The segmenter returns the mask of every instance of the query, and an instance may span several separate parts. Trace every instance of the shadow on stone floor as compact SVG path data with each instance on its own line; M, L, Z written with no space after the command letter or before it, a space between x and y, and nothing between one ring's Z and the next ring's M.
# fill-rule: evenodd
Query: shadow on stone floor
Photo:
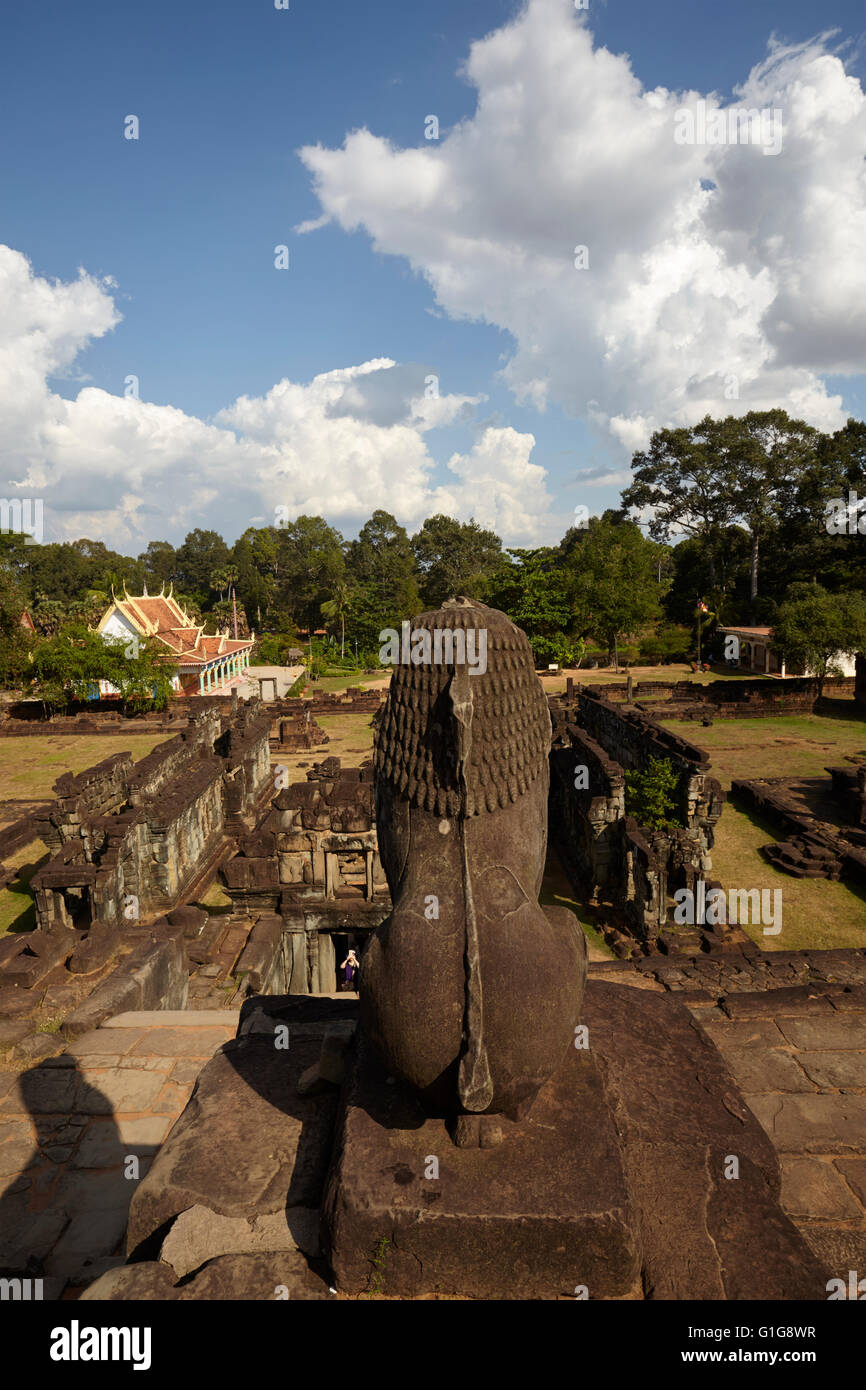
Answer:
M157 1146L123 1143L110 1100L81 1073L77 1059L62 1053L19 1074L0 1107L0 1277L43 1277L46 1281L45 1297L59 1297L65 1284L84 1285L123 1258L120 1251L136 1179L144 1175Z

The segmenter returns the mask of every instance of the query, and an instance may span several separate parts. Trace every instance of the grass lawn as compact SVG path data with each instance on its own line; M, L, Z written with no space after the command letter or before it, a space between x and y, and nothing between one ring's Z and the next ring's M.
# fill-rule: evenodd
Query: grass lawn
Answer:
M554 676L542 675L542 683L546 693L555 694L565 692L567 676L573 677L576 684L624 684L630 674L635 683L648 681L670 683L686 680L701 686L715 680L753 680L763 678L732 670L726 666L719 666L706 673L693 673L687 663L673 663L668 665L636 666L617 672L612 668L592 669L582 668L565 670Z
M323 750L306 751L302 756L311 762L330 756L340 757L345 766L358 766L363 760L372 756L373 743L372 712L349 712L338 714L318 715L316 720L331 740Z
M29 931L36 926L35 905L29 886L33 873L47 861L49 855L41 840L34 840L5 859L4 863L7 868L17 869L17 873L7 887L0 892L0 936L8 931Z
M776 936L764 936L760 926L743 924L743 928L764 951L866 947L866 893L854 886L825 880L798 879L776 869L759 853L760 847L778 839L778 832L762 819L727 804L717 828L715 845L712 852L713 874L725 888L742 887L782 891L782 932Z
M713 872L725 888L738 887L782 890L782 932L776 937L764 936L760 926L743 927L764 950L824 949L866 946L866 894L854 887L825 880L798 879L774 868L759 852L761 847L779 838L771 824L728 801L716 829L716 841L712 852ZM767 719L717 721L710 729L685 721L666 721L666 726L708 750L715 776L728 791L733 778L788 777L826 777L825 766L843 763L847 754L866 754L866 720L805 715Z
M329 738L329 743L318 748L300 750L294 753L271 754L271 771L281 764L288 769L288 779L290 783L305 781L307 769L331 756L339 757L345 767L356 767L372 755L372 713L347 712L317 716L317 722Z
M166 738L165 734L128 734L121 731L117 736L65 735L4 738L0 742L0 803L14 801L39 803L53 799L53 784L64 771L79 773L117 752L129 751L135 760L142 758ZM41 840L36 839L5 859L5 866L19 869L18 874L0 894L0 932L31 930L35 925L35 908L29 886L33 872L47 860L48 854ZM27 808L23 803L20 807L8 806L0 816L0 825L9 823L19 818Z
M366 688L390 677L390 670L384 670L366 675L362 672L341 672L324 676L315 681L308 682L303 692L304 696L310 696L317 691L334 692L341 692L352 686Z
M136 761L145 756L166 739L166 734L136 734L119 731L117 736L87 735L23 736L0 739L0 802L16 799L38 801L52 800L53 784L62 773L69 771L77 774L118 752L129 751ZM6 812L4 823L17 819L21 812Z
M713 772L727 791L733 778L786 777L801 776L807 777L826 776L825 766L843 764L847 754L862 754L866 759L866 718L828 718L816 715L771 718L718 720L708 728L692 721L666 720L664 727L705 749L710 755Z

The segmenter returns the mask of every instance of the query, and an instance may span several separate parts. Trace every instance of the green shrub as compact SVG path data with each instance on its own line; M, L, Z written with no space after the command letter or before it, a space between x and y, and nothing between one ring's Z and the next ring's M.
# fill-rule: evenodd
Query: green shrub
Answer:
M692 635L689 629L677 624L660 624L657 630L642 638L639 645L640 658L648 664L659 664L683 661L688 659L693 643Z
M633 770L625 772L626 792L626 812L637 820L640 825L651 830L662 830L683 824L677 813L677 791L679 783L679 775L669 759L651 757L646 768L642 771Z
M570 639L560 632L549 636L537 635L530 638L530 642L537 667L543 667L556 663L564 667L576 666L583 654L585 645L582 639Z

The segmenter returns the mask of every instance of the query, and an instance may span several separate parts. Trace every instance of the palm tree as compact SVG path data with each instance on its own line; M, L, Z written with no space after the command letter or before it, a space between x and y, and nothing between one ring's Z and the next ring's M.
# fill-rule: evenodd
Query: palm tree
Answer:
M59 601L41 598L34 607L31 615L37 631L44 637L51 637L56 636L67 617L66 605Z
M321 612L327 621L333 621L339 617L341 624L341 661L345 655L345 614L350 599L351 585L345 580L337 580L334 585L332 598L321 603Z
M219 601L222 603L225 590L228 588L229 584L226 569L218 569L212 572L209 582L212 589L219 591L220 597Z

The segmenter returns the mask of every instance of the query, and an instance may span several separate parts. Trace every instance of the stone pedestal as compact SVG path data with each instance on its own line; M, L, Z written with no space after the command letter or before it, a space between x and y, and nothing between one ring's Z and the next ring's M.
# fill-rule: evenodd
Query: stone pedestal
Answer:
M616 1137L595 1061L589 1052L572 1050L555 1076L543 1087L524 1123L508 1129L508 1139L492 1148L456 1148L443 1120L426 1117L407 1085L389 1082L369 1043L362 1036L348 1084L337 1147L338 1157L325 1198L324 1215L338 1289L350 1293L369 1291L372 1274L385 1294L405 1297L432 1294L489 1299L573 1297L581 1285L596 1299L641 1297L640 1255Z
M571 1049L524 1119L493 1149L454 1147L442 1120L427 1117L403 1082L391 1081L362 1034L347 1078L323 1208L324 1237L340 1292L377 1292L396 1297L431 1295L485 1298L825 1299L827 1274L778 1204L779 1165L769 1139L743 1100L720 1054L685 1008L669 997L609 983L589 982L583 1016L590 1049Z

